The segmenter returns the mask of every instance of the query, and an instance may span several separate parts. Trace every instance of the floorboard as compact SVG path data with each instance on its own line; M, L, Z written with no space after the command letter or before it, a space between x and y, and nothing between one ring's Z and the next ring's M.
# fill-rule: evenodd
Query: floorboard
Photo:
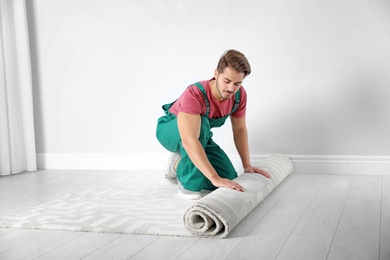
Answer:
M276 259L326 259L328 254L329 249L347 197L353 177L349 176L329 175L324 181L304 213Z
M380 220L381 208L382 176L355 176L337 228L334 239L332 243L328 258L333 260L352 259L379 259Z
M160 238L156 236L145 236L139 235L135 236L131 235L122 235L117 238L113 240L109 243L101 247L85 257L83 260L109 259L117 259L115 260L124 259L129 259L135 255L139 252L143 250L144 254L149 251L145 249L153 242Z
M11 259L26 260L33 259L37 257L41 256L50 251L60 246L69 242L75 238L81 236L81 233L73 232L59 232L56 231L52 232L45 232L44 234L40 235L41 232L34 232L39 236L34 236L34 238L22 244L21 246L23 250L19 247L14 248L6 251L0 254L0 259Z
M44 260L63 259L81 259L91 254L100 248L104 246L113 241L121 235L115 234L83 233L83 234L72 239L66 243L61 245L34 259Z
M286 242L281 251L278 255L276 259L279 260L292 260L290 259L298 260L302 259L309 260L325 260L327 256L329 247L332 241L332 238L328 236L300 235L291 235Z
M13 229L1 228L0 229L0 236L1 236L13 231Z
M349 192L353 177L349 176L345 176L329 175L324 182L313 199L292 233L295 235L322 236L329 236L333 237L341 215L347 196Z
M390 258L390 176L383 176L382 183L382 200L381 207L382 205L381 212L381 227L380 232L381 230L380 243L380 260L389 260Z
M19 251L21 246L22 246L27 242L31 240L33 240L49 232L50 231L42 230L31 230L17 229L13 229L12 232L9 232L1 236L0 237L0 256L9 250L19 247Z
M149 244L136 254L131 257L131 259L143 259L147 260L152 259L176 259L186 251L187 249L192 247L194 243L195 243L200 239L196 238L176 237L160 237Z

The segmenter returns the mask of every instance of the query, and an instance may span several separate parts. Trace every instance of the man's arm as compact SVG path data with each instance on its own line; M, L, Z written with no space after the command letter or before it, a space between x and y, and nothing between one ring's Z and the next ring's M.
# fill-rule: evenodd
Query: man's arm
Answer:
M177 117L178 127L179 131L182 141L182 145L185 150L193 163L212 183L215 187L225 187L241 191L244 189L237 183L227 179L220 177L209 161L203 148L199 140L201 124L201 115L194 115L182 112L180 112Z
M248 135L245 116L240 118L236 118L232 116L231 117L231 121L233 132L233 134L235 145L241 159L243 167L244 167L244 171L250 173L259 173L263 175L268 178L271 176L265 171L257 167L252 166L250 160L249 148L248 141Z

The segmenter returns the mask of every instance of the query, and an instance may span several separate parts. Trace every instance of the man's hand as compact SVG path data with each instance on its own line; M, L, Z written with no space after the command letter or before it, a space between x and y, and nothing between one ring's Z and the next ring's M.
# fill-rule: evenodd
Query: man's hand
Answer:
M218 177L214 178L216 179L211 180L212 184L217 187L224 187L239 191L244 192L244 190L241 185L235 182L225 178Z
M268 178L270 178L270 174L263 170L257 167L251 166L244 168L244 172L247 173L258 173Z

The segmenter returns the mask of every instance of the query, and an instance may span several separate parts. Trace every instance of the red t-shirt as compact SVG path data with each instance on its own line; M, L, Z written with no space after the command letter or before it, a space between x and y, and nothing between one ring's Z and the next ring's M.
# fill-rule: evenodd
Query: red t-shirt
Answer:
M179 98L172 106L169 110L172 113L176 115L181 112L203 116L206 112L206 103L203 95L200 89L195 85L189 85ZM201 81L200 82L205 89L210 105L209 118L215 119L216 118L220 118L230 114L234 106L235 96L227 100L223 100L222 102L218 102L211 92L210 83L211 80ZM236 111L232 115L233 117L240 118L245 116L246 112L246 107L247 97L245 89L241 85L240 90L240 103Z

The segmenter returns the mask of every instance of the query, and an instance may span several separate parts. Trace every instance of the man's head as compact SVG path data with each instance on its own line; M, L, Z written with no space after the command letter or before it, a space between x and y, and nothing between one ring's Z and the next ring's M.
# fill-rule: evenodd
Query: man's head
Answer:
M213 95L217 98L218 101L221 101L229 99L238 91L245 77L251 73L251 69L248 61L245 56L241 53L235 50L229 50L223 54L218 63L217 69L215 70L214 75L216 82L216 87Z
M241 52L234 50L227 50L221 57L219 61L216 69L218 73L223 73L226 67L230 67L238 72L242 72L244 73L244 77L248 76L251 72L251 68L249 63L246 57Z

